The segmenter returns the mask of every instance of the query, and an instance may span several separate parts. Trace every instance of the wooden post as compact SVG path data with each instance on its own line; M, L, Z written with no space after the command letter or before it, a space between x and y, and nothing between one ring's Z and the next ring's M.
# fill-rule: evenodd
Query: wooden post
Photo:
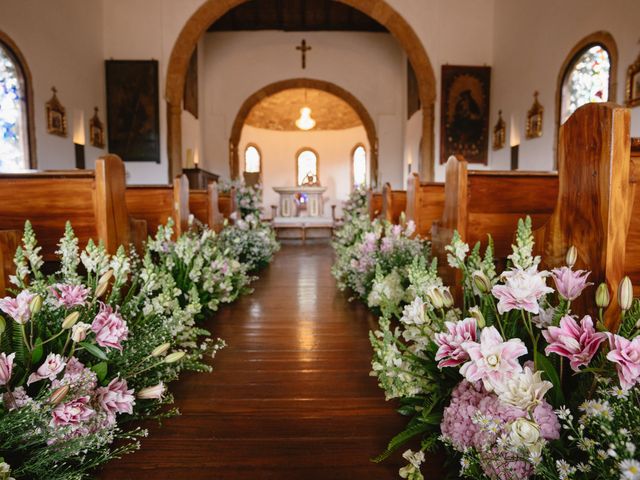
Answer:
M95 174L95 195L94 202L96 225L98 236L104 243L106 250L111 254L115 254L120 245L128 246L130 239L130 223L125 200L126 182L126 176L123 162L117 155L109 154L100 158L96 161Z
M189 208L189 183L186 175L182 174L173 179L173 193L174 211L173 215L175 224L175 230L176 238L188 230L188 222L190 213Z

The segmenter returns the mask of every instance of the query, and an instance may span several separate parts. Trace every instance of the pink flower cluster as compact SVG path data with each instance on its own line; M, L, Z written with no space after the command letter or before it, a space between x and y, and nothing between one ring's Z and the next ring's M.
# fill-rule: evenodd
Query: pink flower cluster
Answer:
M560 320L559 327L552 326L541 332L549 345L545 349L545 354L555 353L564 357L569 358L571 367L574 371L578 372L580 367L588 365L606 338L606 334L596 332L591 317L587 315L578 324L572 316L566 315Z
M37 370L30 375L27 381L27 385L37 382L44 379L48 379L51 381L55 380L57 376L65 367L66 363L64 359L60 354L50 353L46 358L44 362Z
M632 341L620 336L608 333L610 350L607 355L607 359L616 364L616 368L621 386L624 390L629 390L637 383L640 378L640 336L635 337Z
M134 400L133 389L128 389L126 380L118 378L114 378L106 387L101 387L96 390L96 398L101 407L107 414L110 421L115 422L115 416L119 413L125 413L132 414L133 410Z
M6 297L0 300L0 310L7 314L16 322L20 324L26 324L31 318L30 302L36 296L27 290L22 290L16 298Z
M468 448L473 448L480 452L492 451L492 446L503 431L492 434L482 429L480 425L473 422L474 416L479 413L501 425L503 430L507 424L519 418L525 417L526 413L519 409L502 403L495 394L486 391L481 382L472 383L464 380L453 390L451 402L444 410L441 426L442 435L459 451L463 451ZM520 461L505 461L505 457L500 457L499 461L495 461L495 457L488 454L484 460L483 468L488 476L502 480L517 478L524 479L529 477L533 472L533 468L528 462ZM540 427L540 435L547 440L559 439L560 425L552 407L544 400L533 412L533 416L536 422Z
M54 302L57 307L64 307L68 309L76 306L80 306L84 305L89 294L90 290L82 285L56 284L49 289L54 299Z
M64 403L62 403L55 407L52 413L51 427L68 427L66 426L80 427L91 419L95 415L96 411L90 407L90 396L85 395Z
M7 356L3 351L0 355L0 385L7 385L11 378L12 374L13 364L15 353L8 354Z
M96 342L101 346L122 350L122 342L128 338L128 328L126 323L119 313L115 312L110 305L102 304L100 310L94 319L91 326L92 331L96 334Z

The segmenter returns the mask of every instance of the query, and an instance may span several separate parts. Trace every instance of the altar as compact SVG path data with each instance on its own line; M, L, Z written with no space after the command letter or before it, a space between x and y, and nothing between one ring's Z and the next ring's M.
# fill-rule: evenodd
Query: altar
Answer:
M317 185L302 185L304 186L280 187L273 187L273 190L279 194L279 204L273 218L273 226L280 238L300 239L304 242L307 238L330 238L333 233L334 222L333 218L324 216L324 194L327 188Z

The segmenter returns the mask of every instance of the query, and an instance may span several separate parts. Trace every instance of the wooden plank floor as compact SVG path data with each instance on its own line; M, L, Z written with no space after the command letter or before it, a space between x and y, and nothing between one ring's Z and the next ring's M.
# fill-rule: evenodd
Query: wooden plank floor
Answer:
M215 358L213 374L186 374L173 388L182 416L170 419L160 428L152 425L140 451L108 465L101 475L101 479L211 479L220 480L291 479L320 480L361 479L374 480L395 479L402 459L397 456L381 465L373 464L369 459L382 451L391 437L402 429L404 421L394 410L394 404L385 400L373 377L369 377L371 353L367 332L376 321L359 302L348 303L346 295L339 293L329 272L334 257L329 245L285 246L255 284L255 292L218 312L207 325L215 335L225 339L229 345Z

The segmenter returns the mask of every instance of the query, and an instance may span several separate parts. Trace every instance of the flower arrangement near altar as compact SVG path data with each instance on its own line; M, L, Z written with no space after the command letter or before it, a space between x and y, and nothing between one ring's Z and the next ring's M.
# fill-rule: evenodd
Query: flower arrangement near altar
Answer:
M11 280L15 287L14 294L0 300L0 478L82 479L98 466L137 448L139 439L147 433L132 421L170 416L176 413L167 387L183 370L211 371L206 357L213 357L224 344L223 340L210 338L209 332L198 325L198 320L224 302L231 302L248 287L247 265L221 252L213 231L194 228L173 241L171 224L160 228L155 238L149 240L144 255L127 254L122 246L115 255L109 255L102 246L91 242L81 251L70 224L59 244L59 269L51 275L43 272L44 261L31 226L27 221L22 244L15 254L16 274Z
M541 258L533 254L534 246L530 219L521 220L505 271L498 272L490 239L484 254L479 244L470 249L456 234L451 245L447 247L449 267L462 271L462 285L444 287L434 263L423 257L377 292L380 315L379 328L370 334L373 348L372 375L376 376L388 399L398 399L400 412L409 418L407 428L390 441L388 450L376 460L381 461L411 440L413 448L403 452L408 464L399 470L400 477L415 480L423 479L421 468L430 452L444 448L460 476L475 479L508 480L537 479L554 480L577 479L640 479L640 452L636 448L640 440L640 303L634 302L631 281L626 277L617 292L610 292L604 283L595 288L595 311L579 312L572 307L591 285L588 272L574 269L578 254L573 246L567 253L565 265L548 271L541 268ZM602 315L615 293L622 309L618 323L605 326ZM366 280L350 279L349 287L366 284ZM341 250L350 250L347 245L338 246L338 263ZM379 252L381 243L371 243Z
M230 190L231 186L235 186L238 210L232 214L233 223L229 225L220 233L218 241L221 249L248 266L250 272L261 268L268 264L280 247L277 241L275 232L271 226L261 220L262 204L262 185L248 186L241 182L236 181L223 186L223 190Z

